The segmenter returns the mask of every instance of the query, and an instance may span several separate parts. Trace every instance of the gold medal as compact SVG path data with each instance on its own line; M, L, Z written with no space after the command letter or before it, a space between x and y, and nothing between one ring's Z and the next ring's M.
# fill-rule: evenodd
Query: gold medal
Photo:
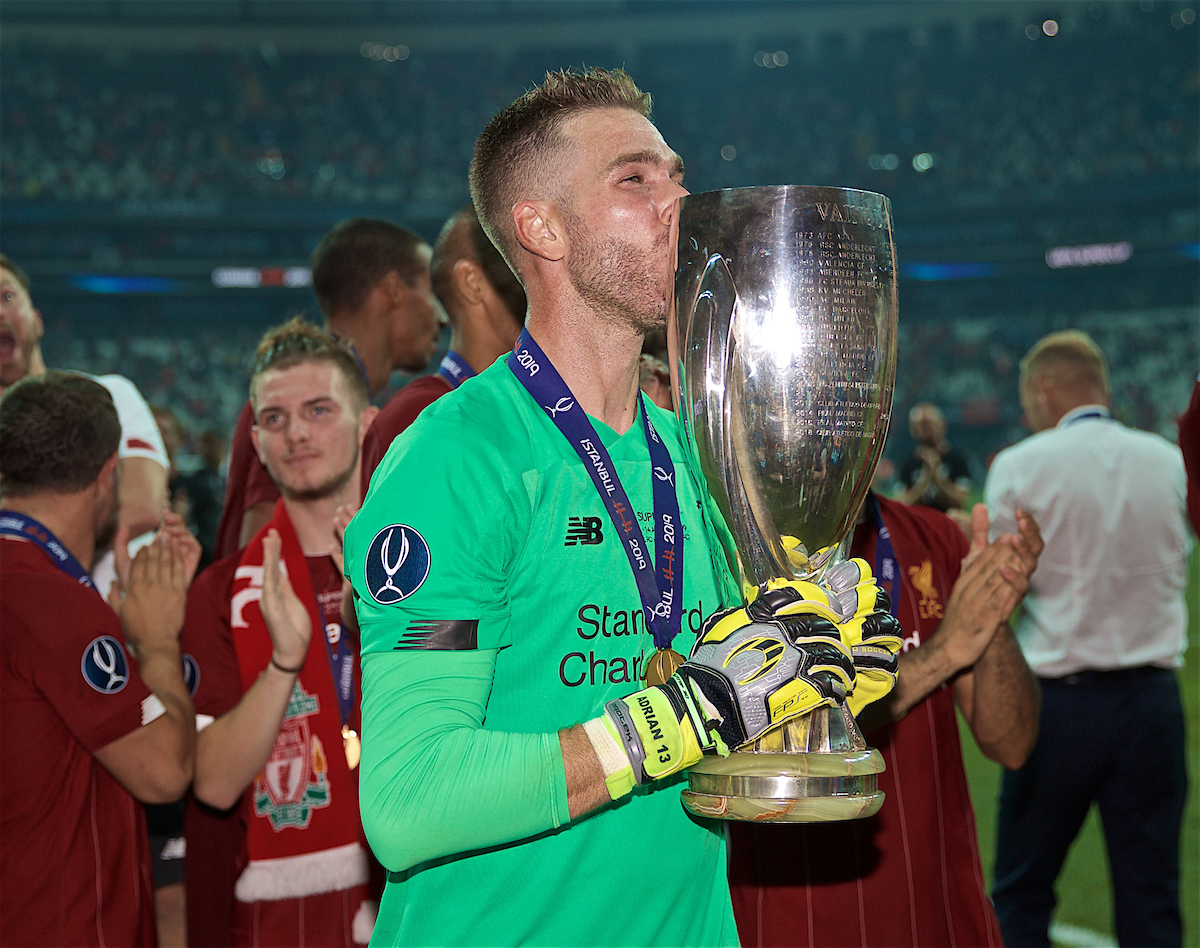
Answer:
M358 734L348 726L342 726L342 735L345 755L349 769L353 770L359 765L361 754L361 743Z
M685 660L682 655L669 648L659 648L651 658L646 667L645 682L648 687L665 684Z

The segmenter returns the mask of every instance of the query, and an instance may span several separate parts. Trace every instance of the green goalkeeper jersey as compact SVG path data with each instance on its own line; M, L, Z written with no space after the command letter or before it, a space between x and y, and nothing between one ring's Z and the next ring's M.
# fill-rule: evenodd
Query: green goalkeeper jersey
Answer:
M737 945L727 883L723 827L688 816L679 799L680 778L650 785L571 823L557 731L600 715L606 701L639 690L645 663L655 650L626 554L579 456L501 360L432 405L395 441L374 476L362 509L345 532L345 559L362 633L363 710L362 817L372 846L389 873L372 945ZM674 417L649 404L652 419L673 459L684 539L684 625L673 646L686 656L706 616L740 599L707 500L690 475ZM652 471L643 426L637 418L623 436L593 420L638 518L647 545L653 550Z

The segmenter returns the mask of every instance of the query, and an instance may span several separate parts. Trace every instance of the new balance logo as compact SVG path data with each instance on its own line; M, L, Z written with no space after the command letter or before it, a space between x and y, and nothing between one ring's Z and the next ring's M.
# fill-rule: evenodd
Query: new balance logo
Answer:
M598 545L603 541L602 522L599 517L570 517L564 546L585 545Z

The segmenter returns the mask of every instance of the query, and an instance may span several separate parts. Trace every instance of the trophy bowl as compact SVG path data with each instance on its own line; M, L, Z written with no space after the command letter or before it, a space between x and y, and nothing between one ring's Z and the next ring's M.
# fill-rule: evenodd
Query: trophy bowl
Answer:
M677 412L693 472L708 489L726 557L747 598L754 587L773 578L818 580L844 556L846 543L881 456L889 424L896 363L896 282L892 220L888 198L875 193L829 187L771 186L706 192L679 198L674 218L675 294L668 316L667 343ZM818 709L774 729L724 758L707 758L691 769L683 804L699 816L768 822L800 822L862 818L876 813L883 800L876 776L885 768L880 753L868 747L848 707Z

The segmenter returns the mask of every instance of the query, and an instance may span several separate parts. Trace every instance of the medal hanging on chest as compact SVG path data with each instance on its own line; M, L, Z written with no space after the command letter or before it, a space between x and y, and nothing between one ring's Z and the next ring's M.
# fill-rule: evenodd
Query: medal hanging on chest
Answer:
M523 330L512 353L505 359L509 368L579 455L616 530L632 570L647 623L657 649L647 665L645 680L649 686L665 684L685 658L669 647L682 626L683 540L675 482L675 469L669 453L649 419L643 397L638 393L638 404L651 462L655 532L655 547L653 561L646 548L637 519L611 459L595 429L557 371L527 331Z
M347 725L343 725L341 730L345 755L349 769L354 770L359 764L361 757L361 743L357 732Z
M672 648L659 648L651 658L646 667L645 680L647 686L664 685L686 659Z

